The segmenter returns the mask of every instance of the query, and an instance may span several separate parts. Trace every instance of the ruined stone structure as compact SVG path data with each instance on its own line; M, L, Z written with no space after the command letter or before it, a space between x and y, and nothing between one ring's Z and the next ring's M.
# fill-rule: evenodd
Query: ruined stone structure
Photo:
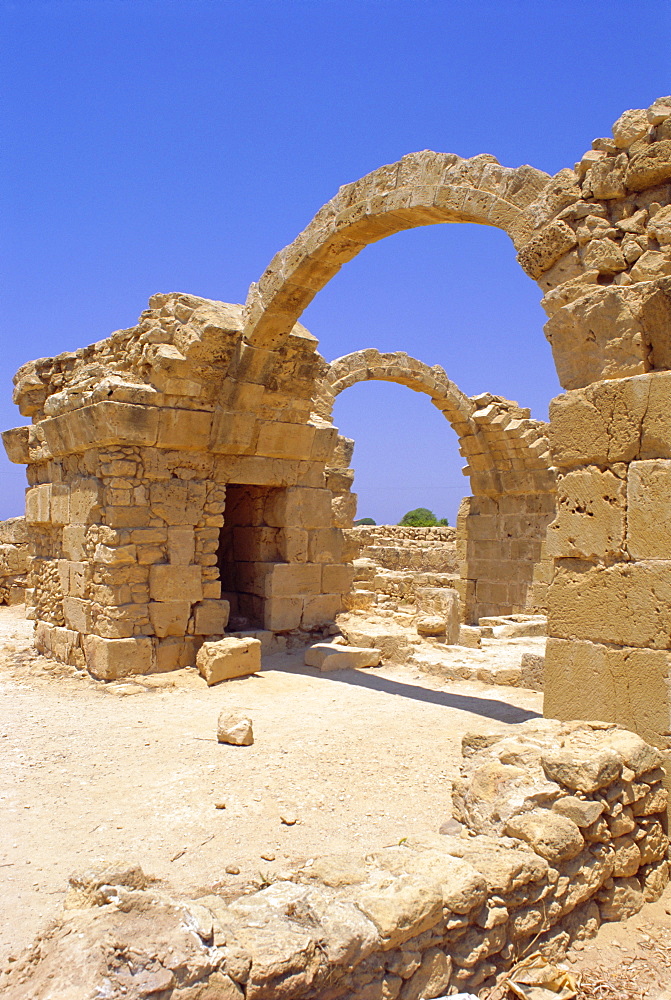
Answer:
M315 352L316 341L297 321L307 305L337 271L370 243L410 227L467 221L501 228L509 235L525 272L539 284L550 319L545 329L565 393L551 405L551 462L559 469L558 510L547 544L555 564L548 592L549 630L545 711L560 718L593 716L626 724L665 749L670 726L671 545L667 528L671 451L671 98L661 98L648 109L627 111L576 165L552 177L532 167L506 168L488 154L469 158L427 151L409 155L341 188L293 243L275 256L242 308L180 295L156 295L138 325L82 350L25 365L17 375L16 402L33 424L4 434L11 459L28 464L27 518L31 534L33 606L45 649L83 660L103 677L120 669L165 669L192 661L195 644L224 630L228 609L221 594L232 595L234 613L273 631L318 628L332 618L349 589L352 573L341 529L349 523L352 507L335 429L318 413L328 368ZM436 383L430 392L457 430L468 459L474 493L463 560L474 572L462 581L464 603L478 599L478 558L498 563L526 557L502 554L499 543L504 518L529 553L526 517L547 516L547 469L529 467L500 449L479 448L475 427L490 422L505 430L527 419L523 411L500 412L498 400L462 409L443 376L431 370ZM482 596L494 603L513 597L503 586ZM479 558L475 539L491 544ZM540 496L542 511L524 506Z
M548 524L555 515L555 473L551 465L546 424L530 418L530 411L513 402L485 393L471 399L458 389L439 366L430 367L402 352L383 354L372 348L342 357L331 364L317 396L316 414L330 420L334 400L340 392L359 382L371 380L394 382L428 395L458 435L460 452L469 462L463 471L469 477L473 495L462 502L458 517L459 590L464 621L475 622L481 617L545 607L545 582L549 582L549 567L542 551Z
M29 554L28 549L26 524L24 517L16 517L0 522L0 604L21 604L25 599Z

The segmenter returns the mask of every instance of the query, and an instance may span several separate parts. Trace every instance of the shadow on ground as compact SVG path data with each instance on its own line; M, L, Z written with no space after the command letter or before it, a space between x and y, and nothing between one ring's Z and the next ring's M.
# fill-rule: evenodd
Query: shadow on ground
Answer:
M518 724L536 718L542 718L541 713L519 707L504 701L467 695L449 691L442 691L389 679L372 672L368 673L358 670L340 670L323 673L313 668L272 664L271 668L320 677L326 680L350 684L393 695L462 711L510 724Z

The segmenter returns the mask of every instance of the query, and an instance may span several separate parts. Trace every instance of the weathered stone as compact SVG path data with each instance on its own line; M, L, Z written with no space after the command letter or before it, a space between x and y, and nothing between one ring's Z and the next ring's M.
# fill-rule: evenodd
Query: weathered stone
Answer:
M236 713L231 713L225 710L219 714L217 729L217 742L241 746L248 746L254 743L252 720L247 716Z
M639 881L634 877L615 879L611 888L602 890L599 895L599 907L602 920L607 921L618 921L634 915L643 907L644 897Z
M555 801L552 807L553 811L571 820L580 828L587 827L595 823L604 810L604 803L599 801L580 799L573 796L566 796Z
M261 668L261 644L259 640L229 637L216 641L203 643L197 655L196 662L199 671L210 686L221 681L249 675L258 672Z
M333 670L372 667L379 666L381 655L380 649L351 647L327 643L319 643L306 649L304 658L306 665L316 667L324 672Z
M532 812L515 816L508 820L505 828L508 835L524 840L539 854L554 865L576 856L584 848L584 841L576 824L564 815L545 810L537 810Z

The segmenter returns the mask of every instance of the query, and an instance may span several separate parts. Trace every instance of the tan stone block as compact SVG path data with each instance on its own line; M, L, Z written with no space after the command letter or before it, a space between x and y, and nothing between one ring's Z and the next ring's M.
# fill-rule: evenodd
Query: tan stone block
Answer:
M191 610L191 605L189 601L175 601L163 602L151 601L148 606L149 617L157 637L176 636L184 636L185 634Z
M173 479L166 482L152 483L150 487L150 505L153 516L162 518L169 525L195 525L202 518L206 500L206 484L202 482Z
M159 417L157 441L157 447L179 450L205 451L208 447L212 423L212 413L202 411L173 408L161 408Z
M305 599L301 623L302 628L310 629L322 625L332 623L343 607L342 594L318 594Z
M93 607L91 602L80 598L68 597L63 598L63 612L66 626L71 629L80 633L88 633L94 630L93 613Z
M671 492L671 460L656 459L631 463L628 470L627 493L628 510L627 523L627 547L630 555L637 559L671 559L671 520L669 516Z
M108 638L126 638L138 635L146 635L151 628L147 603L140 603L134 591L131 594L131 603L118 606L103 607L95 616L95 627L91 630L100 636Z
M325 564L322 569L322 589L328 593L349 593L353 586L354 574L354 567L350 564Z
M228 623L230 610L230 605L228 600L204 600L194 606L195 623L194 634L199 635L223 634Z
M233 534L234 557L237 561L254 562L258 561L269 562L277 562L282 558L280 550L280 529L257 526L235 527Z
M56 525L67 525L70 521L70 490L69 486L59 483L54 483L51 487L51 495L50 518L52 523Z
M238 562L235 567L236 587L238 591L254 595L260 598L266 594L266 579L275 564L259 562Z
M212 452L221 454L242 455L248 454L252 450L258 426L258 419L254 413L233 412L218 408L214 413L210 448ZM252 481L244 479L240 481Z
M331 492L323 489L312 489L301 487L290 487L284 490L274 491L269 497L265 505L264 515L266 523L271 526L282 527L296 527L304 529L330 527L332 523L331 508Z
M196 660L198 670L210 686L224 680L245 676L258 672L261 668L261 644L259 640L229 637L215 642L204 642L198 652Z
M276 596L285 597L316 594L321 590L322 565L307 563L277 563L270 566L265 578L265 596L270 597Z
M149 507L137 505L130 507L119 507L107 506L105 509L104 519L106 524L111 527L118 528L128 527L131 528L140 528L147 527L150 523L152 516Z
M596 466L567 473L559 479L557 487L557 517L549 526L547 533L547 553L551 556L586 557L604 558L622 553L625 529L625 483L609 471L601 471Z
M320 560L309 559L308 554L308 532L298 528L287 528L283 530L279 530L278 538L279 558L284 561L292 563L311 562L317 562Z
M309 647L305 651L304 661L306 665L316 667L324 672L333 670L365 668L379 666L381 658L381 650L373 648L362 648L338 645L330 643L319 643Z
M218 581L208 581L203 580L203 599L213 599L218 600L221 596L221 583Z
M149 572L150 595L153 601L169 602L178 601L187 601L194 603L202 600L202 585L201 570L199 566L151 565Z
M196 657L200 641L188 636L182 638L170 637L158 640L156 650L156 662L151 672L164 672L196 666Z
M21 426L5 431L0 435L8 457L11 462L17 464L29 464L30 460L29 443L31 426Z
M101 543L97 545L94 552L93 561L99 564L112 566L129 565L135 563L137 559L137 547L133 544L129 545L109 546Z
M98 479L92 477L75 479L72 484L70 490L69 520L71 524L91 524L99 521L101 514L101 485Z
M597 719L626 727L654 745L666 746L666 734L671 726L671 695L668 688L668 678L671 671L671 654L664 650L621 648L591 642L548 638L544 672L544 713L547 717L567 720L579 718Z
M63 543L62 541L64 555L70 560L75 561L81 561L85 559L86 555L86 526L79 524L74 525L66 525L63 529Z
M193 527L181 527L173 526L168 528L168 556L170 564L175 565L181 565L185 566L190 564L194 561L195 549L195 535Z
M310 459L315 435L315 427L303 424L273 422L263 422L260 427L256 449L257 454L274 458L302 459L306 460Z
M265 600L263 608L263 621L264 629L276 632L289 631L300 627L303 610L303 599L299 597L271 597Z
M613 643L623 646L645 647L666 649L671 645L671 562L659 560L634 563L617 563L611 567L595 566L590 563L569 559L556 562L554 580L548 591L548 614L552 635L559 638L572 638Z
M340 563L347 558L344 549L346 543L341 529L336 527L311 530L308 534L308 561L314 563Z
M155 662L154 645L149 637L141 637L117 639L108 639L93 635L86 635L83 640L87 668L94 677L105 680L111 680L135 674L146 674L152 672Z
M51 484L45 484L29 488L26 492L25 505L25 515L27 523L46 524L50 523L51 493L52 489Z
M84 598L88 579L89 569L88 563L82 562L68 562L68 592L69 596L80 598Z

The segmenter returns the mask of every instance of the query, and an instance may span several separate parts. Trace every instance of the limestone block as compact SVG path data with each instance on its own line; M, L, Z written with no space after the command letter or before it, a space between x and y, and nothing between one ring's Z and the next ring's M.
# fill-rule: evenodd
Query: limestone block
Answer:
M70 488L66 484L54 483L51 487L51 494L50 517L52 523L56 525L67 525L70 521Z
M331 643L319 643L306 648L304 661L306 665L316 667L323 672L342 669L352 669L379 666L381 658L381 650L372 648L362 648L338 645Z
M587 244L582 253L582 259L586 269L595 269L601 274L611 275L627 269L627 263L618 244L613 239L593 239Z
M206 484L202 482L173 479L166 482L160 482L152 483L150 487L150 505L153 516L162 518L169 525L195 525L202 518L206 499Z
M671 724L671 702L666 679L671 671L671 655L665 651L648 649L620 648L589 642L571 642L550 637L547 642L544 690L544 710L548 717L562 719L595 718L634 729L645 741L659 743L660 735L667 732Z
M669 517L669 498L671 494L671 460L657 459L630 463L628 474L627 489L627 548L631 556L637 559L671 559L671 523Z
M438 924L442 918L443 896L438 882L426 877L401 875L388 884L388 880L368 883L352 889L352 899L358 907L375 925L382 939L384 950L396 948L409 939Z
M325 592L332 593L349 593L352 587L354 578L354 567L350 564L325 564L322 569L322 587Z
M307 531L308 561L316 563L340 563L347 558L343 550L344 540L342 531L338 528L324 528Z
M667 247L671 246L671 206L667 205L654 215L647 226L648 233L663 247Z
M224 633L229 619L230 605L227 600L220 599L218 600L203 600L194 606L195 625L194 630L195 635L214 635Z
M216 641L203 643L196 657L196 663L200 673L210 686L225 680L257 673L261 668L261 643L255 639L242 639L229 637Z
M153 601L173 602L178 601L186 601L194 603L202 600L202 576L200 566L178 566L159 564L150 566L149 577L150 596Z
M70 502L69 517L71 525L85 525L95 523L100 520L101 510L101 485L99 480L91 477L75 479L70 487Z
M459 625L458 645L470 648L481 648L481 641L482 631L478 626Z
M303 595L312 595L321 591L322 565L307 563L276 563L269 566L264 578L265 595L269 597L277 596L282 597L287 597Z
M242 455L249 454L252 449L258 426L258 420L254 412L234 412L219 408L214 411L210 448L213 452L219 454Z
M248 746L254 743L252 719L238 712L231 713L225 710L219 714L217 728L217 742L238 746Z
M66 597L63 600L63 611L65 622L68 628L81 633L86 633L94 631L93 607L91 602L80 598Z
M538 809L524 814L511 817L506 824L506 833L530 844L534 851L554 865L570 859L578 855L584 847L584 840L577 825L566 816L544 809Z
M344 528L352 528L353 522L356 515L357 505L357 495L353 493L341 493L333 495L331 506L333 521L337 527Z
M635 153L631 156L625 180L627 188L632 191L640 191L663 183L671 179L671 140L666 140L652 143L643 150Z
M295 527L305 529L331 527L331 491L298 487L290 487L284 490L273 491L269 496L264 507L264 517L267 525L277 527Z
M569 250L576 245L577 240L572 229L564 222L558 220L551 223L530 239L518 253L518 261L527 274L534 279L538 279Z
M342 594L318 594L311 597L305 597L301 623L301 628L310 629L333 622L336 616L342 609Z
M257 454L274 458L302 459L306 460L310 458L315 436L315 427L305 424L274 422L267 421L260 425L256 450Z
M420 998L443 995L449 985L452 968L451 958L440 948L435 947L428 949L423 953L419 967L403 984L398 1000L420 1000Z
M300 627L303 610L303 599L299 597L273 597L265 599L263 612L264 629L276 632L289 631Z
M545 656L533 653L523 653L520 666L520 686L538 691L544 691L544 674Z
M22 427L12 428L6 431L1 434L3 444L8 457L11 462L17 464L28 464L30 460L29 445L30 426L20 426Z
M200 642L192 637L169 637L158 640L156 650L156 661L155 668L156 672L166 672L187 667L196 667L196 657Z
M568 556L590 558L603 558L614 555L621 555L624 543L626 505L625 500L626 484L608 470L602 471L595 466L571 472L559 478L557 486L557 516L547 529L547 553L551 556Z
M586 184L592 191L594 197L600 199L606 199L624 197L625 193L625 174L628 164L628 158L624 153L616 157L604 157L594 163L588 171L586 177Z
M635 282L653 280L671 274L671 254L665 251L647 251L638 257L630 272L631 279Z
M634 563L618 563L608 567L568 559L557 562L554 580L548 591L548 608L553 635L559 638L589 639L596 642L615 643L619 645L667 649L671 644L671 561L651 560Z
M175 636L184 636L190 615L191 605L187 599L179 601L168 601L164 602L152 601L148 604L149 616L155 633L157 637Z
M614 879L611 887L600 891L599 896L599 903L601 918L605 921L619 921L634 915L642 908L644 901L643 891L638 880L634 877Z
M26 500L25 515L27 523L46 524L50 523L51 494L52 488L51 484L45 484L29 488L26 492Z
M575 389L601 379L617 378L644 373L647 369L647 349L642 329L643 322L637 295L633 302L626 289L612 287L596 288L557 311L544 327L546 337L550 341L560 382L564 388Z
M445 620L439 616L430 616L424 615L415 619L415 626L419 635L426 636L444 636L446 628Z
M202 411L173 408L160 408L156 442L157 447L181 450L196 450L203 451L208 448L212 423L212 413ZM186 387L178 385L174 388L184 389Z
M102 638L95 635L85 635L83 641L87 668L94 677L104 680L112 680L134 674L147 674L152 672L155 662L154 645L149 637L113 639Z
M172 526L168 528L167 536L168 540L168 557L170 564L175 565L187 566L194 562L195 546L195 535L193 527Z
M612 130L615 144L618 148L625 149L632 145L637 139L647 134L649 128L648 113L646 109L631 109L624 112L613 125Z
M576 824L580 829L590 826L598 820L605 808L605 803L595 800L586 800L569 795L555 801L552 806L553 812L566 817Z
M95 563L106 566L112 566L131 565L136 562L137 554L137 547L133 544L128 545L110 546L103 544L98 544L95 549L93 559Z
M125 445L151 446L156 442L160 412L158 408L144 405L135 405L107 400L82 407L62 415L41 421L40 425L48 446L54 456L60 456L117 444L122 441Z

